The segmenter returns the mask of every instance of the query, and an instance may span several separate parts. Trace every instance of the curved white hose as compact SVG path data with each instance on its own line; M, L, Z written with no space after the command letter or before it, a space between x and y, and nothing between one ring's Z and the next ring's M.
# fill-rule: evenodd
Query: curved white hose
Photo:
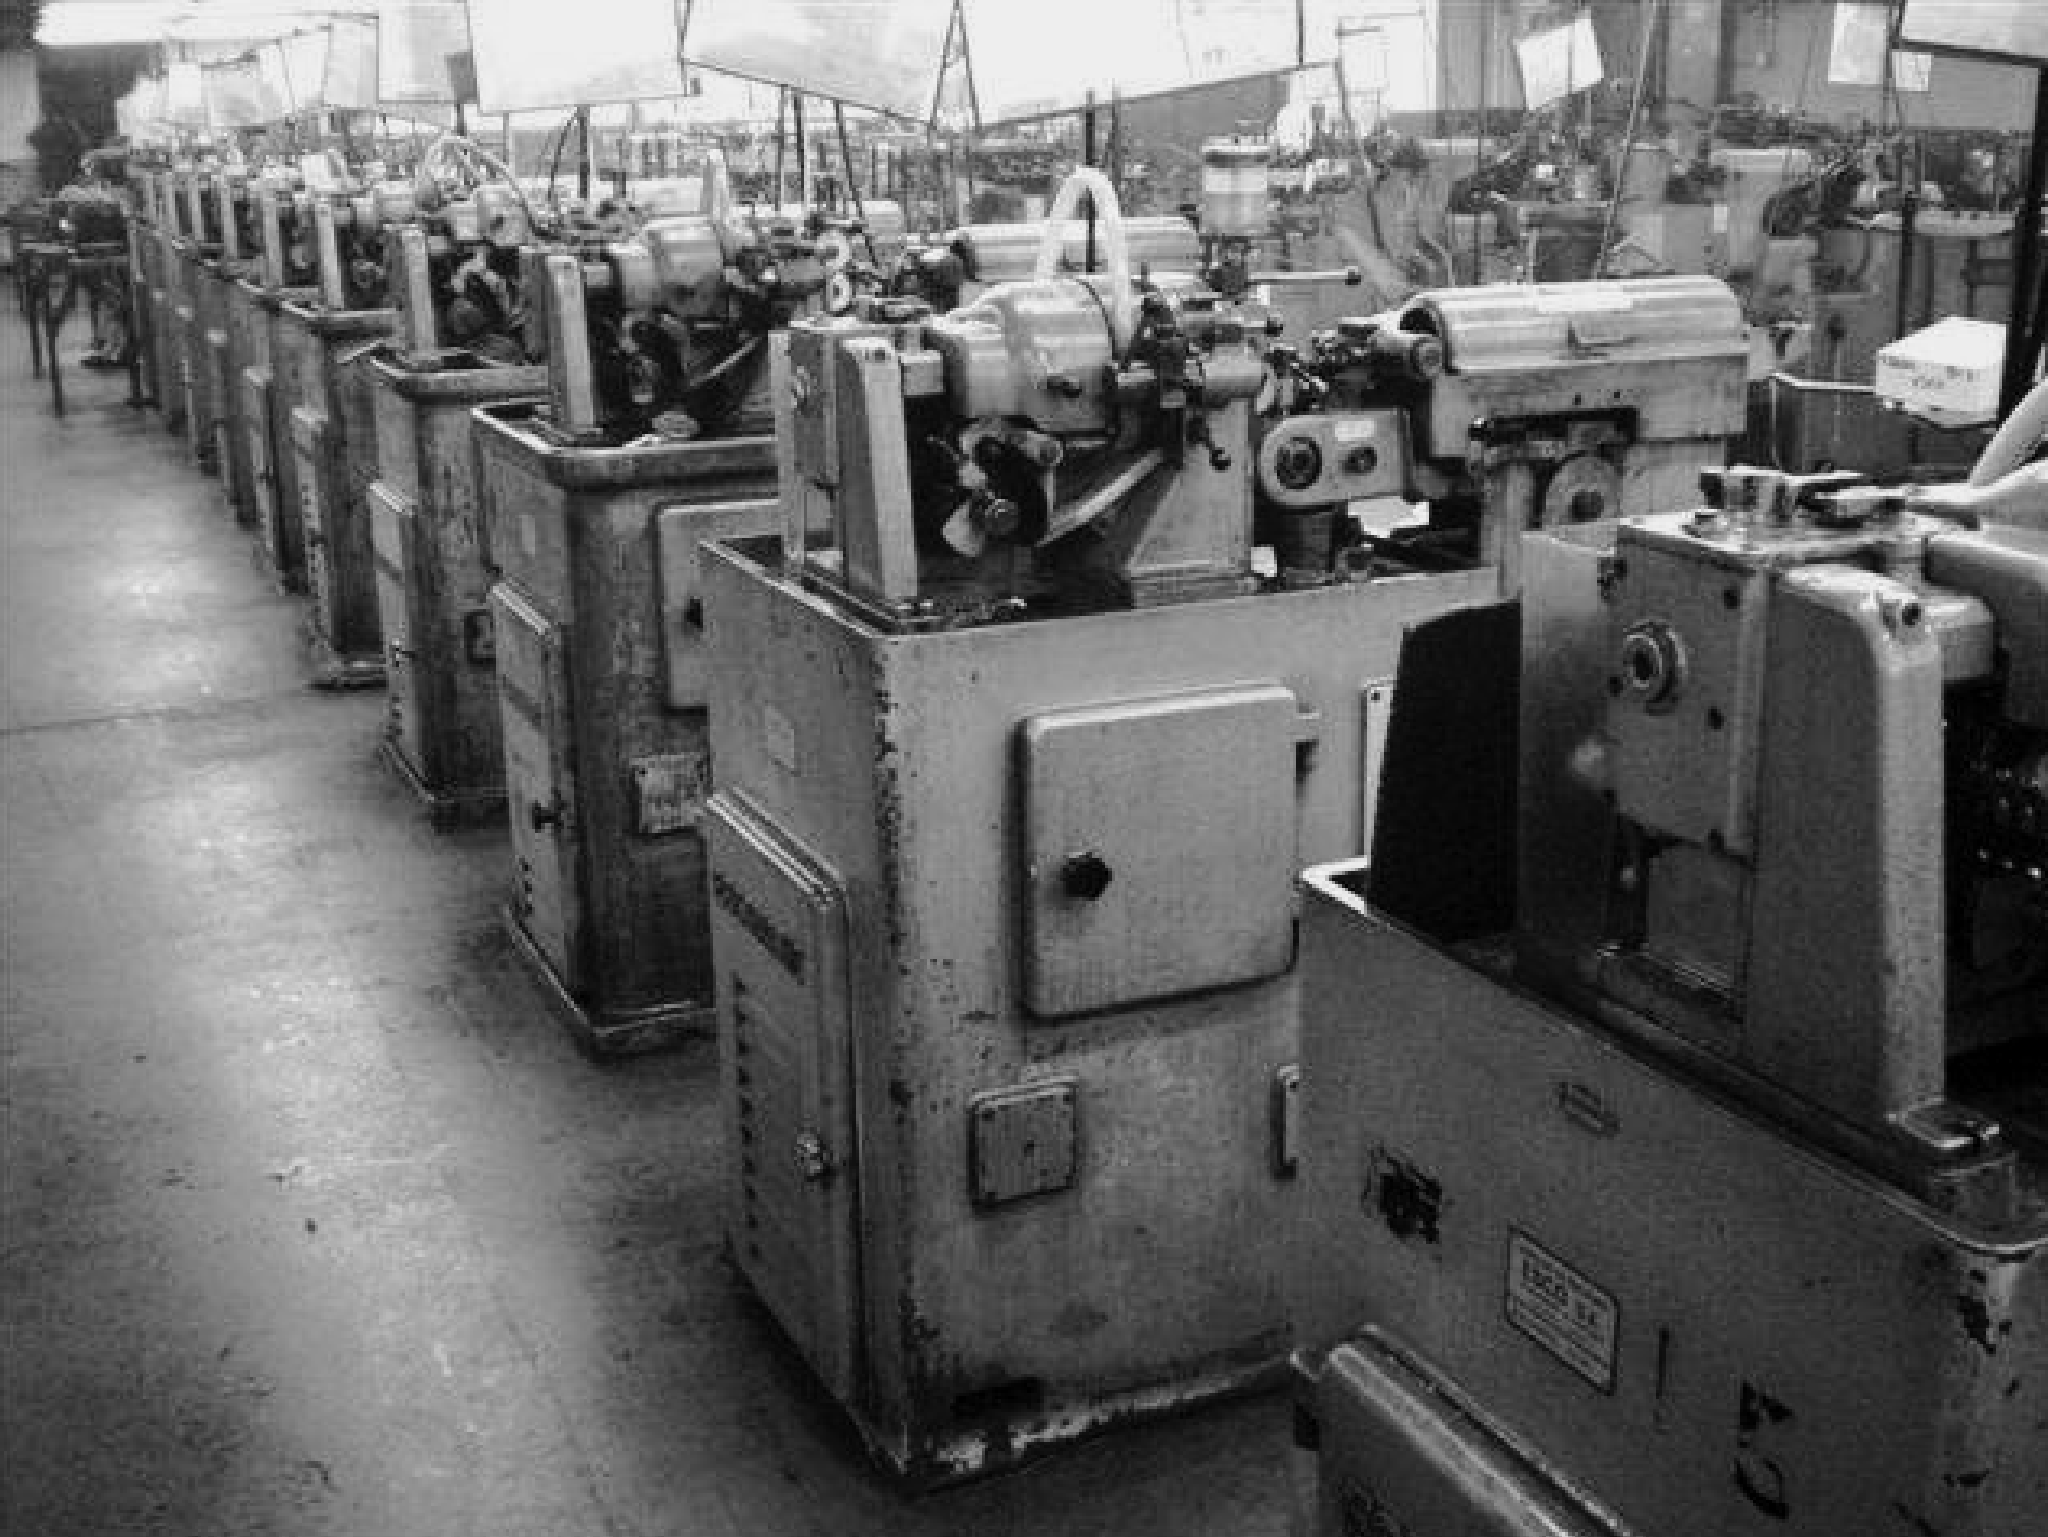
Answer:
M2048 437L2048 379L2036 384L2015 408L1982 453L1969 478L1970 485L1983 486L1994 482L2029 460Z
M458 151L474 160L492 175L505 182L517 200L526 218L529 230L538 235L541 227L534 209L508 166L473 140L461 135L449 133L440 136L430 144L421 159L419 177L429 177L440 160Z
M1064 251L1066 223L1075 216L1083 193L1091 194L1101 225L1111 284L1109 308L1114 348L1120 356L1135 334L1136 305L1127 240L1120 205L1114 186L1101 171L1083 165L1074 169L1062 184L1050 212L1034 266L1034 281L1045 282L1056 275Z

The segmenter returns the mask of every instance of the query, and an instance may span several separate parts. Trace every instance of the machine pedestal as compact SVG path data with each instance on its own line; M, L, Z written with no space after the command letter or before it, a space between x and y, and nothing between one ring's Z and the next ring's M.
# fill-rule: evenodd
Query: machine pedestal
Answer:
M368 488L376 582L390 693L383 756L423 801L436 828L502 816L505 802L503 741L470 412L478 405L544 395L547 383L545 368L487 366L469 355L450 355L425 368L384 349L366 361L373 384L378 476Z
M150 289L149 310L157 395L166 431L181 432L185 424L185 402L181 337L176 322L178 251L179 242L160 226L147 231L145 258Z
M224 270L219 280L225 289L225 370L221 385L225 438L222 461L225 488L236 523L252 530L258 526L262 501L257 481L258 463L251 444L251 395L245 382L250 369L269 367L268 320L262 301L264 290L249 278Z
M384 651L378 609L367 490L374 476L375 432L370 381L364 366L366 350L389 330L396 313L390 310L330 311L299 300L286 300L281 309L284 323L278 334L290 359L291 394L288 443L293 461L312 623L316 637L315 661L324 678L347 679L350 686L383 681Z
M213 287L204 270L207 259L202 247L187 239L175 244L173 312L183 409L182 416L193 464L204 474L218 474L217 408L212 391L207 340Z
M1442 946L1367 905L1355 863L1308 872L1302 934L1304 1208L1289 1287L1298 1343L1315 1365L1323 1537L1364 1530L1500 1533L1633 1531L1692 1537L1767 1530L1796 1537L1910 1530L1959 1537L2020 1537L2048 1506L2048 1216L2035 1198L1994 1222L1942 1210L1694 1080L1659 1053L1510 985L1494 951ZM1560 1525L1494 1520L1487 1481L1464 1475L1507 1460L1523 1470L1513 1510L1568 1510ZM1387 1410L1401 1396L1437 1407L1421 1420ZM2039 1119L2009 1128L2020 1147L2040 1147ZM2044 1170L2023 1151L2018 1177L2038 1192Z
M698 539L766 530L778 524L773 444L764 437L611 448L567 447L551 439L531 403L483 405L473 418L488 564L498 579L490 594L514 879L511 924L580 1041L598 1052L638 1051L710 1029L714 989L701 818L709 774L702 631L697 600Z
M162 406L158 358L158 327L155 311L155 294L159 285L157 275L157 239L155 229L138 217L131 218L129 225L131 329L131 344L138 349L143 404Z
M695 1002L602 1008L589 1008L572 995L565 981L550 959L543 941L531 931L517 906L508 905L500 911L503 923L517 951L532 972L550 1009L582 1050L596 1058L614 1058L673 1048L687 1040L709 1038L715 1027L715 1004Z
M263 363L244 370L246 429L258 510L258 551L277 587L288 593L306 592L305 545L296 460L291 434L291 414L299 387L296 376L301 350L290 345L286 301L310 298L312 289L257 289L254 298L264 317Z
M1320 849L1356 852L1368 842L1396 654L1409 625L1494 595L1500 574L1489 567L948 629L890 628L815 572L790 572L769 540L708 544L703 554L717 792L707 809L728 1170L727 1228L736 1263L879 1460L912 1484L934 1485L996 1471L1097 1430L1270 1380L1285 1352L1284 1235L1295 1207L1295 875Z
M232 355L230 303L238 278L238 266L211 257L200 264L197 275L198 310L209 422L210 457L213 469L221 478L223 497L228 510L240 520L239 507L246 493L240 479L245 467L235 454L234 399L239 372Z
M307 629L308 655L312 687L334 690L384 687L387 680L386 668L380 652L345 653L337 650L309 614Z
M378 757L419 802L434 830L445 832L461 827L486 825L504 819L506 806L503 785L453 792L437 790L428 784L394 738L388 734L378 745ZM385 682L387 689L396 688L399 669L387 667Z

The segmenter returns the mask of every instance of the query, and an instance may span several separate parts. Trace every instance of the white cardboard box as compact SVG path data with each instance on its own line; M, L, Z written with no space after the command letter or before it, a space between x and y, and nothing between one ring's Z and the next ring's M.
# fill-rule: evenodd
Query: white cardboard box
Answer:
M1874 389L1881 402L1943 427L1963 427L1988 423L1996 419L2005 339L2004 324L1952 316L1879 349L1876 356Z

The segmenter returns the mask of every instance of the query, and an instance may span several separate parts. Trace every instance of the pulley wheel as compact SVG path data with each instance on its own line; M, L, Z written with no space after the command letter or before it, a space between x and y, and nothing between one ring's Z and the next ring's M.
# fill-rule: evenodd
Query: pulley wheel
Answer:
M1613 518L1619 515L1622 491L1620 474L1612 464L1595 454L1580 454L1564 460L1550 477L1544 492L1538 526L1548 528Z

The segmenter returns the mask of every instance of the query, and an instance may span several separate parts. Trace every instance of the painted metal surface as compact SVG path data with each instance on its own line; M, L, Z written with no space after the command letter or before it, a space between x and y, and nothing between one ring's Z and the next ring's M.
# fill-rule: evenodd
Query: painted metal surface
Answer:
M132 340L140 350L140 374L142 394L147 402L162 408L158 352L158 322L155 314L156 264L157 242L154 228L148 217L146 198L141 207L129 218L127 230L130 263L129 286L133 311Z
M201 466L205 472L221 476L223 494L232 510L235 493L228 443L230 415L230 374L228 343L228 290L234 280L217 255L209 255L197 262L193 275L193 331L190 341L197 363L196 393L205 405L203 421L194 423L195 456L202 454L197 442L202 428L206 438Z
M496 635L505 768L515 880L510 910L562 991L573 998L583 992L585 907L580 879L583 820L578 813L565 655L567 640L562 628L507 584L492 589L491 602Z
M861 1370L858 1206L853 1168L852 1024L849 993L849 917L844 886L834 872L755 813L740 797L714 799L705 815L711 862L720 875L712 887L713 946L724 969L731 1024L730 1049L720 1053L721 1102L736 1251L773 1311L831 1391L844 1399L854 1393Z
M851 1046L838 1092L852 1102L852 1126L818 1152L860 1211L857 1276L843 1277L828 1259L829 1233L794 1217L760 1256L747 1252L747 1186L738 1180L728 1220L741 1266L887 1465L921 1483L996 1469L1087 1430L1261 1381L1284 1348L1281 1241L1295 1192L1275 1160L1275 1082L1294 1057L1295 972L1196 990L1052 1020L1032 1013L1020 985L1031 937L1019 733L1082 711L1130 712L1135 723L1159 700L1227 685L1294 703L1250 724L1233 711L1184 753L1220 777L1256 772L1252 805L1286 805L1285 860L1292 865L1360 849L1366 685L1389 676L1405 625L1495 592L1498 573L1484 569L955 630L887 630L782 572L774 540L702 549L716 815L731 814L835 881L847 919ZM735 1038L735 988L744 988L752 1032L796 1044L817 1032L815 999L777 996L764 982L808 944L781 920L788 887L713 844L723 1040ZM1058 1082L1072 1083L1073 1175L1060 1189L1053 1146L985 1166L977 1199L972 1108ZM1234 828L1192 814L1160 830L1144 775L1091 777L1122 749L1110 741L1063 780L1106 819L1159 829L1185 870L1232 857ZM818 1318L852 1315L859 1369L848 1377L818 1338ZM761 1105L771 1085L756 1079L756 1115L785 1128L805 1121L794 1104ZM1048 1188L992 1203L1019 1180Z
M217 473L215 424L217 409L210 390L205 336L207 328L206 283L203 270L204 249L188 239L174 242L171 274L172 328L174 332L183 423L192 462L203 473Z
M363 363L368 349L390 329L393 311L329 311L307 301L288 299L279 308L284 322L275 336L293 357L289 436L305 561L316 682L335 686L383 682L384 652L378 613L366 490L374 475L375 440L372 386Z
M251 368L269 369L269 331L260 289L248 277L224 275L226 357L222 384L226 430L224 481L236 522L251 529L257 528L263 499L257 480L259 467L252 442L252 398L246 383ZM267 419L260 424L267 435Z
M420 589L422 579L408 571L409 553L417 536L417 503L399 497L380 479L368 488L374 570L385 651L386 681L386 714L382 753L404 782L425 800L438 826L447 814L428 793L417 766L426 755L420 708L421 686L416 670L415 624L407 594ZM493 734L500 753L492 771L502 776L502 734ZM489 698L495 727L495 690ZM496 798L502 804L501 777Z
M1376 1332L1370 1330L1332 1351L1314 1392L1315 1453L1327 1473L1316 1486L1316 1530L1343 1534L1428 1532L1433 1537L1627 1537L1627 1532L1561 1489L1546 1467L1492 1429L1472 1408Z
M561 683L536 692L544 672L531 649L516 656L501 627L498 658L508 813L517 875L508 914L529 955L538 960L573 1033L587 1049L610 1053L647 1049L711 1028L713 988L699 793L680 810L654 806L678 780L700 787L708 773L704 694L676 684L698 673L703 636L695 625L664 625L661 545L666 541L763 531L775 525L773 445L766 437L615 448L568 448L547 436L531 405L482 406L472 420L497 622L519 613L559 654Z
M157 395L167 430L176 433L184 430L186 405L184 393L182 335L176 323L178 257L176 239L165 226L155 226L149 231L147 264L150 284L150 319L157 380Z
M258 543L271 576L284 591L304 592L306 579L305 552L296 455L291 440L291 413L299 394L305 348L294 344L294 325L283 309L287 299L306 296L308 291L264 288L258 298L265 315L267 367L253 367L244 374L251 387L251 408L254 413L256 393L264 396L260 415L252 414L249 425L252 461L260 456L268 463L269 474L255 476L259 500Z
M366 493L372 516L372 543L390 703L385 754L439 822L495 815L504 805L504 757L487 574L481 553L481 517L476 455L470 435L470 412L476 405L540 394L546 385L544 368L452 367L415 368L390 350L381 350L365 362L372 383L377 472Z
M1961 1537L2022 1537L2048 1507L2048 1226L2037 1203L1996 1224L1948 1215L1622 1048L1612 1037L1370 911L1355 893L1356 867L1310 873L1303 933L1304 1224L1295 1271L1297 1337L1314 1354L1357 1330L1361 1297L1384 1338L1412 1356L1439 1397L1475 1407L1490 1431L1556 1467L1632 1530L1666 1534L1902 1532ZM1352 1455L1363 1443L1341 1435L1325 1444L1323 1533L1348 1534L1345 1511L1378 1502L1392 1531L1492 1531L1440 1487L1408 1504L1400 1467ZM1362 1355L1323 1378L1339 1416L1355 1414ZM1601 1530L1589 1502L1567 1499L1583 1529Z
M1140 1003L1150 998L1258 980L1287 970L1293 955L1291 888L1296 869L1295 696L1279 685L1242 685L1182 691L1156 699L1035 712L1020 729L1017 742L1025 886L1022 950L1024 999L1032 1014L1047 1019Z

